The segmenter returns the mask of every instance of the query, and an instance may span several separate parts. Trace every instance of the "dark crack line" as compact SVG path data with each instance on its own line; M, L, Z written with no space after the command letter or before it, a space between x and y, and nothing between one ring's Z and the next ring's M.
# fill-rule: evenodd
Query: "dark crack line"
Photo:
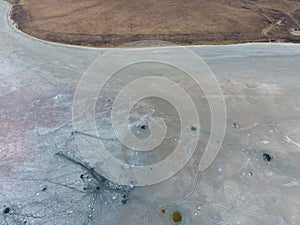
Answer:
M90 166L83 163L78 160L76 160L72 158L61 152L57 152L57 153L54 154L58 156L59 156L77 165L78 165L89 172L94 179L99 183L101 184L102 183L105 181L105 178L100 175L91 167Z
M93 138L103 140L117 140L117 138L105 138L90 134L79 131L73 131L72 134L79 134L87 136Z
M108 180L96 172L93 168L86 164L81 162L78 160L72 158L61 152L58 152L54 154L69 161L81 167L85 170L97 181L100 188L99 190L95 190L95 192L99 191L103 191L108 190L106 191L111 191L127 196L126 191L122 191L117 188L110 188L108 184L107 187L105 184ZM119 186L118 184L117 186Z

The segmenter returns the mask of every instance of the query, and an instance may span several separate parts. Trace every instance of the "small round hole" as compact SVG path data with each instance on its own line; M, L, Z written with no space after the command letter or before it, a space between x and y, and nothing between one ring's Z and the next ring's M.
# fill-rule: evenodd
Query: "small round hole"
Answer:
M5 208L3 212L4 214L8 214L10 212L10 208L8 207L6 208Z
M146 130L148 126L146 125L142 125L139 127L143 130Z
M268 162L272 160L272 158L270 154L266 153L263 154L263 159L264 161L268 161Z

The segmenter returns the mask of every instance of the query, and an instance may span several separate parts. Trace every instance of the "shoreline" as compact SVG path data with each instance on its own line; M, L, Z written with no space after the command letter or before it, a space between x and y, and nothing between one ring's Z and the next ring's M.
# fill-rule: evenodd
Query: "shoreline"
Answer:
M101 50L116 48L126 48L126 44L134 43L151 42L163 42L167 44L162 46L158 45L148 45L136 46L136 48L152 48L161 47L159 48L168 47L209 47L226 46L230 46L251 45L253 44L258 45L262 44L265 45L299 45L300 42L283 42L261 41L236 41L232 40L214 41L199 41L199 44L177 43L160 40L144 40L128 42L120 45L101 45L97 46L89 45L81 45L63 42L53 41L45 39L40 38L27 33L22 30L23 29L18 28L18 24L12 18L13 9L14 5L6 0L2 1L8 5L8 10L6 15L6 19L9 26L17 32L29 38L48 44L58 45L64 47L86 48L87 49L103 49Z

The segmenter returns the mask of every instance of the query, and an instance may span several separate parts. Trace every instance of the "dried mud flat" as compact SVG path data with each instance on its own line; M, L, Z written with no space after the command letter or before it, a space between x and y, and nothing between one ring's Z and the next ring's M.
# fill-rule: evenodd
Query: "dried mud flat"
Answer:
M140 2L129 0L108 1L102 0L68 1L50 0L46 1L32 0L9 0L13 5L11 17L22 31L38 38L50 41L77 45L98 46L113 46L140 40L161 40L173 42L179 44L219 44L249 42L264 42L268 41L277 42L300 42L300 35L294 35L293 30L300 27L300 0L284 0L280 1L272 0L259 0L255 1L247 0L213 0L209 1L203 0L167 0L163 1L157 0L146 2Z
M200 46L186 47L204 60L214 73L219 82L226 101L227 117L227 128L221 152L211 166L205 171L197 173L198 164L196 160L201 154L196 154L180 172L170 179L158 184L145 187L121 187L112 183L95 173L82 157L75 141L75 135L81 135L90 140L94 137L74 131L72 123L73 100L79 83L84 73L94 60L112 50L103 48L89 48L45 42L24 34L15 28L8 19L9 9L8 4L0 0L0 172L0 225L59 225L64 224L83 225L178 225L244 224L255 225L296 225L300 224L300 166L299 162L300 142L300 76L300 45L294 44L260 43L219 46ZM117 85L129 80L116 77L108 88L111 92L99 96L99 108L97 115L101 134L106 138L109 149L118 151L121 146L101 122L105 122L108 116L115 92L119 89ZM197 90L188 79L181 83L198 101L202 110L207 109L199 97ZM157 52L163 55L172 56L172 48L157 48L138 48L133 51ZM140 113L151 113L152 102L143 102L147 110L136 111ZM179 120L176 115L166 115L170 125ZM208 138L205 129L208 125L202 123L201 137ZM204 111L200 111L201 118L205 121L209 121ZM142 162L145 157L139 156L134 158L135 154L129 156ZM140 126L138 131L144 132L148 128ZM172 132L177 126L169 126ZM130 160L125 155L121 160ZM169 139L176 141L173 134ZM144 117L137 117L139 123ZM157 69L166 69L157 65ZM164 106L161 111L168 111ZM110 64L119 63L113 60Z

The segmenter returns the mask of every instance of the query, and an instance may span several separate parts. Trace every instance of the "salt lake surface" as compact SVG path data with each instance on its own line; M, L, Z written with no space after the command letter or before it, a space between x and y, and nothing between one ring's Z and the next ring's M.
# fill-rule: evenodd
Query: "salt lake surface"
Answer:
M78 83L93 61L110 50L69 46L45 42L31 37L16 30L8 17L10 6L5 2L0 0L0 176L0 224L66 224L127 225L131 224L152 225L172 225L178 211L181 215L181 221L175 224L187 225L240 224L264 224L268 225L281 224L300 224L300 55L300 45L292 44L245 44L222 46L192 46L187 48L205 61L219 82L226 103L226 130L220 153L207 170L198 173L199 158L210 133L210 113L205 97L189 79L185 80L184 75L167 67L148 65L141 66L147 69L155 69L157 74L175 74L173 78L190 92L198 110L201 127L200 138L201 142L191 160L176 175L165 181L153 185L137 187L129 186L116 186L112 183L97 180L90 170L61 156L68 156L86 165L90 163L83 158L76 144L75 135L84 135L89 143L89 131L74 131L72 120L73 102ZM130 152L119 143L108 126L110 108L118 90L128 80L120 79L121 73L137 76L142 73L139 66L139 73L134 74L134 68L121 71L107 86L103 95L97 99L96 122L99 134L103 139L105 144L115 157L128 163L144 165L161 160L169 155L178 142L179 122L178 116L171 105L155 98L145 99L132 110L132 132L143 139L149 135L148 125L142 124L153 116L161 116L169 126L166 140L159 151L147 154L138 154ZM171 48L160 48L137 49L149 53L173 54ZM198 131L198 127L193 127L188 132L192 134Z

